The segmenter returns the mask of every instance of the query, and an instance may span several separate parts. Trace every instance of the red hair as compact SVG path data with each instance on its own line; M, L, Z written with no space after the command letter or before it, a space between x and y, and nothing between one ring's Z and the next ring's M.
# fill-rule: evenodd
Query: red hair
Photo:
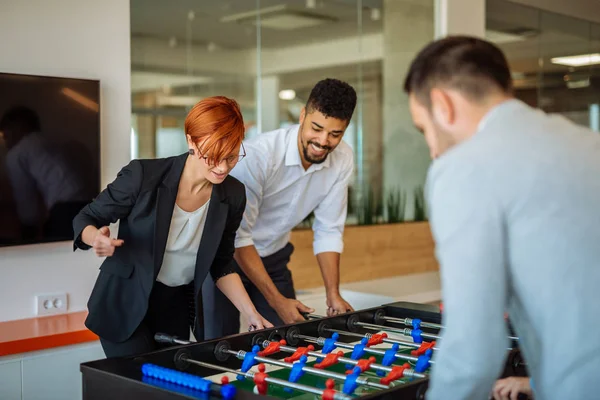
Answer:
M219 164L222 160L232 154L241 144L244 138L245 130L242 114L238 104L235 100L222 96L216 96L204 99L199 102L191 109L186 118L184 129L186 135L190 135L191 139L196 145L203 140L205 140L199 148L202 155L207 156L210 163Z

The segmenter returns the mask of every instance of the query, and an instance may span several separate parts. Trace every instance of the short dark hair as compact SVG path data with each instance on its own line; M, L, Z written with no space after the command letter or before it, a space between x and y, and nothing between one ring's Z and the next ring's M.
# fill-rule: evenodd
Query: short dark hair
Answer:
M425 105L430 106L430 92L433 87L441 85L460 90L466 96L473 100L481 100L495 87L507 93L512 93L512 79L507 61L502 51L496 46L488 41L468 36L448 36L448 37L434 41L421 50L412 62L404 83L404 91L409 94L413 93Z
M16 106L11 108L4 114L0 120L0 131L6 131L13 135L18 135L20 136L41 130L40 120L38 114L30 108L23 106Z
M327 117L334 118L348 122L351 120L357 101L357 96L355 91L351 85L336 79L328 78L318 82L313 88L306 103L306 111L309 113L316 110Z

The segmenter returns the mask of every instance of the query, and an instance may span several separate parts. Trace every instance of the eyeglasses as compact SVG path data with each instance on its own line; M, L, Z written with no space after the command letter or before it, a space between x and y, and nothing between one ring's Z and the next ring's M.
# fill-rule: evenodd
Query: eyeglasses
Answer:
M233 165L242 160L246 155L245 149L243 143L241 145L241 150L240 154L236 155L231 155L227 157L222 159L222 161L224 161L229 165ZM201 156L202 159L208 164L210 164L209 157L207 156Z

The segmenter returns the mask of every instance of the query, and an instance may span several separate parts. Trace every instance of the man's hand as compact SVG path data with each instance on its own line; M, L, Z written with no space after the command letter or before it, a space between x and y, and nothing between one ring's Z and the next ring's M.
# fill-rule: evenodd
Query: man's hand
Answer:
M120 247L124 241L120 239L110 239L110 231L108 226L104 226L99 229L93 241L92 246L96 254L100 257L108 257L113 255L116 247Z
M305 321L305 318L299 313L313 313L314 309L308 307L299 301L294 299L280 298L273 307L281 319L282 319L285 324L290 324Z
M343 299L339 293L327 296L327 315L330 316L346 313L354 310L350 304Z
M498 380L495 385L493 391L493 400L516 400L521 393L531 397L532 396L532 392L529 378L525 377L509 377L504 379Z

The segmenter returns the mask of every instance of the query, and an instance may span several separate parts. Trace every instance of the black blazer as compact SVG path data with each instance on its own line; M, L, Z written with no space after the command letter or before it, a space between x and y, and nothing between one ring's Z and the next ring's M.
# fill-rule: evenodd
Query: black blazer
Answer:
M74 235L74 250L78 248L86 250L91 247L81 241L81 233L86 226L92 225L98 228L120 220L118 238L124 240L124 244L102 263L98 277L88 302L89 313L85 323L88 328L102 338L117 342L125 340L131 336L147 312L151 290L161 268L180 179L188 153L179 156L162 159L132 161L120 171L117 177L94 201L83 208L73 221ZM198 301L199 292L209 271L215 280L222 276L235 271L233 261L234 241L246 204L245 187L237 180L229 175L221 184L213 186L207 217L198 252L194 279L196 312L200 321L202 309Z

